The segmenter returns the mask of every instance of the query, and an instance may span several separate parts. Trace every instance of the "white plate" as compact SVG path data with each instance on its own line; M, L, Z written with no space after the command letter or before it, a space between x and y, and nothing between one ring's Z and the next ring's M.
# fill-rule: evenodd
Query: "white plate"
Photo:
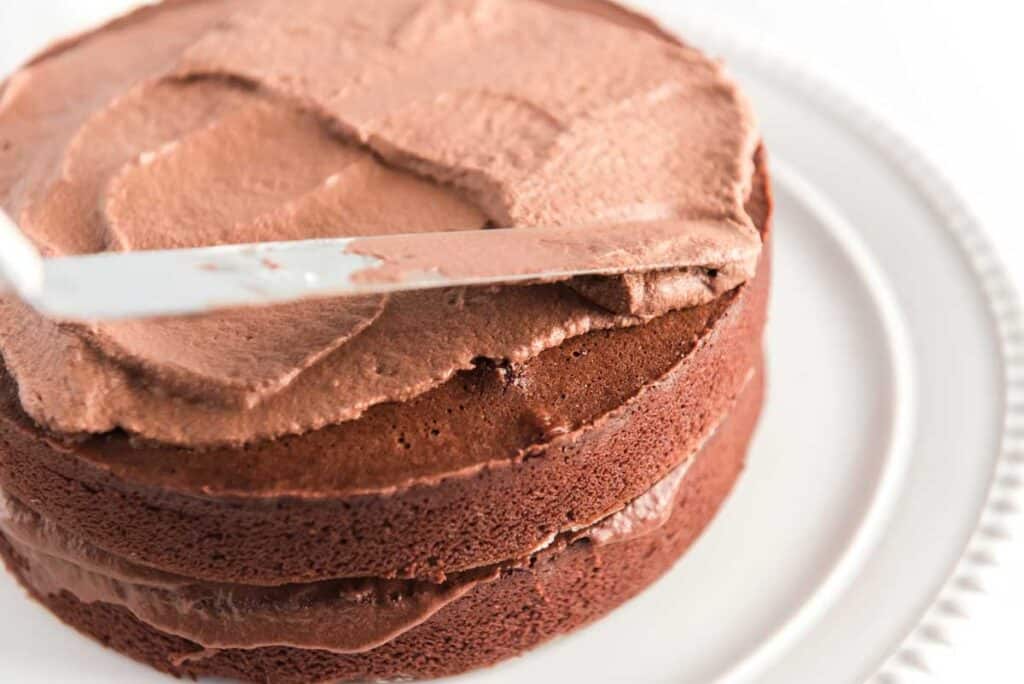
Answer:
M452 680L465 684L533 681L650 682L754 681L786 683L912 681L944 655L938 644L950 640L983 566L993 563L993 546L1006 534L1000 519L1015 507L1024 456L1024 346L1015 295L971 217L941 177L890 128L824 83L751 42L662 13L667 25L727 60L757 105L769 146L778 197L775 285L769 345L770 397L746 473L711 528L670 575L604 621L508 664ZM0 645L4 677L19 681L161 681L165 679L73 633L31 602L6 577L0 581Z

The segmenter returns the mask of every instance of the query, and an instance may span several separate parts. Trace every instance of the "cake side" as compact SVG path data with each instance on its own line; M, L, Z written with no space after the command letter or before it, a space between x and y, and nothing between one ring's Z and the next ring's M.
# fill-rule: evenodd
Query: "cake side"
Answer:
M376 679L422 679L456 674L516 656L549 639L586 625L642 590L672 566L709 523L739 475L762 402L762 373L756 373L726 422L697 457L674 498L672 517L654 531L617 543L595 544L584 536L567 547L542 552L443 607L422 624L377 647L358 654L283 646L239 649L209 647L153 628L122 607L102 602L84 603L69 592L37 592L30 579L32 567L0 534L0 555L33 595L66 622L108 646L176 676L218 676L255 682L268 681L300 684L331 681L362 681Z

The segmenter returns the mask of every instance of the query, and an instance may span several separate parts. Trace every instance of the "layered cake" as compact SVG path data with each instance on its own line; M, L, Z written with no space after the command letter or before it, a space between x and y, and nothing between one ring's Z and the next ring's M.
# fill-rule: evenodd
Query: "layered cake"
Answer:
M12 298L0 302L0 554L26 591L71 626L112 648L170 674L278 682L433 678L490 665L593 621L644 589L669 568L705 529L741 472L762 402L762 338L769 278L770 189L759 137L749 106L720 66L645 19L607 2L571 0L168 0L54 46L7 80L0 95L0 201L44 254L61 255L334 236L518 228L525 231L667 220L712 222L729 238L758 246L749 264L698 262L659 272L305 302L168 319L80 324L48 320ZM696 241L703 255L728 251L713 237Z

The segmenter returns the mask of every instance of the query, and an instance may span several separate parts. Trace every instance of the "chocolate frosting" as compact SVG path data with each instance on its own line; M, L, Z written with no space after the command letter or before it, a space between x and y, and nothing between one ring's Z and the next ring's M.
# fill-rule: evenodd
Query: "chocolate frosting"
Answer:
M730 225L732 243L750 244L758 238L743 205L752 178L757 132L748 106L718 65L697 52L591 15L532 0L255 1L179 0L146 9L56 48L13 76L0 94L0 201L44 252L52 255L318 237L511 227L562 226L674 219ZM48 321L14 301L0 302L0 351L31 417L61 433L100 433L120 428L140 437L185 446L234 445L306 431L356 418L371 405L416 397L482 357L518 361L591 330L638 324L650 316L713 299L723 288L708 286L704 268L522 287L429 292L298 304L187 319L76 326ZM723 247L711 238L695 249L694 265L707 264ZM750 276L741 270L729 286Z

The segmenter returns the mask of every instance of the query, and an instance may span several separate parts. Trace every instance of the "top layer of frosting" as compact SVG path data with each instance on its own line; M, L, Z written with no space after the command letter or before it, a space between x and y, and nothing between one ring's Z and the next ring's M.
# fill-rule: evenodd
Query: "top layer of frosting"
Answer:
M11 77L0 97L0 201L45 253L63 254L376 233L482 229L491 226L553 227L675 218L730 226L732 244L758 239L743 205L751 181L757 134L748 106L718 66L698 53L586 13L553 8L550 2L493 0L302 0L178 0L142 11L51 52ZM185 445L242 444L353 419L374 404L412 398L482 358L521 360L586 331L636 323L670 309L702 303L737 285L750 273L684 269L677 272L500 289L411 293L379 298L304 303L188 319L77 326L50 323L13 301L0 302L0 353L17 381L23 407L39 423L62 433L95 433L121 429L156 441ZM714 264L723 247L713 239L697 241L693 265Z

